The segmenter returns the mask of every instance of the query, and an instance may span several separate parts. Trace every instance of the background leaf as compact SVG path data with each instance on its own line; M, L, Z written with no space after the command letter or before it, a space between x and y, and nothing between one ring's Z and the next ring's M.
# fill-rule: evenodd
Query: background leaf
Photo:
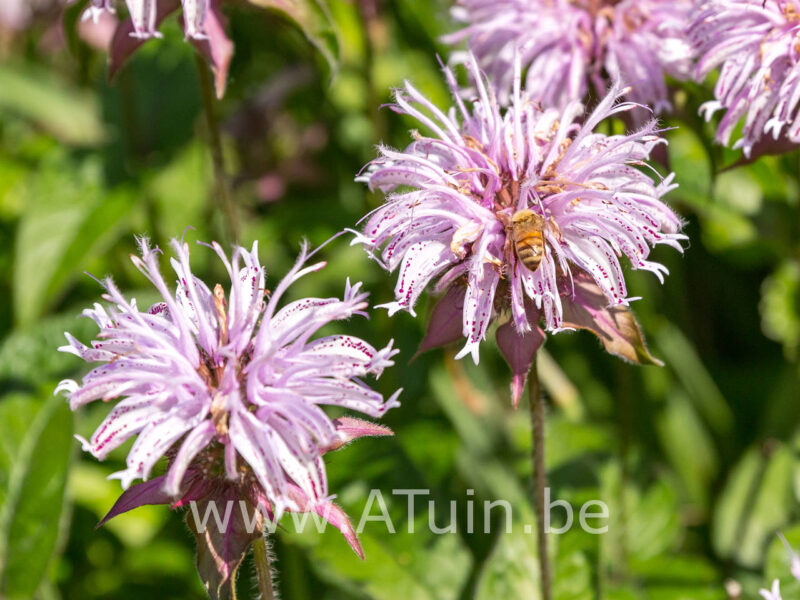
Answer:
M0 515L0 574L0 590L3 597L10 600L31 598L38 589L63 532L64 494L72 444L72 415L62 398L52 397L45 402L22 438L17 455L7 479L8 483L6 496ZM21 425L9 413L7 407L0 416L10 428Z

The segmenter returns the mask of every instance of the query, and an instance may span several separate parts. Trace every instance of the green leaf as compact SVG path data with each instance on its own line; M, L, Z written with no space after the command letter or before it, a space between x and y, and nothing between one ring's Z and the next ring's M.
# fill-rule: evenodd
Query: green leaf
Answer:
M10 394L0 399L0 430L3 434L0 438L0 511L4 505L8 495L11 473L26 434L40 407L38 403L29 396L17 394Z
M787 259L779 265L771 275L766 278L762 286L760 307L762 329L766 336L783 344L785 355L791 360L796 359L800 342L800 266L798 262Z
M728 436L733 426L733 415L728 404L691 343L678 328L665 322L657 331L656 342L659 352L664 355L669 368L673 370L685 388L692 402L713 431L720 436Z
M78 146L93 146L102 143L106 135L100 116L100 108L96 97L92 94L75 88L57 76L55 70L45 71L30 64L15 66L6 64L0 66L0 110L8 110L31 120L61 141Z
M767 589L776 578L781 581L780 586L783 597L787 599L800 597L800 581L796 580L792 573L792 553L797 554L800 549L800 524L796 523L790 527L783 529L782 534L784 539L774 536L768 547L766 554L766 562L763 586Z
M72 414L63 398L51 397L43 406L28 430L20 446L9 477L7 496L0 515L0 596L8 600L31 598L38 588L46 572L62 532L67 474L71 455L73 424Z
M695 408L683 392L676 391L670 394L667 406L657 422L656 426L662 446L673 467L681 479L689 498L694 505L694 509L704 513L708 511L710 488L719 465L718 454L706 427L698 416Z
M719 205L735 213L743 215L753 215L759 212L762 206L764 191L749 169L736 169L721 173L716 177L713 194L714 201Z
M59 298L69 283L85 269L90 258L99 256L119 237L126 219L136 204L133 194L123 188L109 193L103 190L99 163L91 161L75 165L63 159L56 159L51 164L46 164L30 183L26 196L27 209L20 220L15 247L13 296L16 321L21 325L29 325Z
M343 588L351 587L354 581L375 600L455 600L469 570L469 557L456 535L430 536L421 531L411 534L400 528L395 535L377 534L384 525L375 523L375 534L368 525L366 532L359 535L366 557L364 562L344 547L341 539L327 533L321 536L315 533L315 544L312 549L312 566L320 576Z
M16 383L25 383L33 389L42 382L63 377L80 366L81 362L73 355L54 351L57 347L66 344L64 332L69 331L80 339L86 339L97 331L97 326L88 318L77 318L77 313L44 318L27 329L11 332L0 345L0 381L12 381Z
M254 5L273 10L283 14L296 23L308 39L324 57L329 66L333 78L338 70L339 56L339 42L337 28L325 0L249 0Z
M679 127L669 133L669 153L670 165L676 174L676 180L680 182L680 186L673 194L697 210L701 210L708 205L712 187L712 169L710 159L706 149L697 133L690 127Z
M792 479L793 455L784 445L770 449L769 454L759 448L751 448L735 467L722 492L712 524L712 541L715 549L720 556L732 559L747 567L759 566L764 559L764 546L769 536L785 525L794 506Z
M167 237L180 236L187 226L193 226L196 230L191 237L201 240L209 238L207 219L208 199L213 179L209 169L208 148L199 143L187 144L173 160L159 169L147 184L147 191L154 199L154 206L157 213L155 221L161 234ZM203 258L203 253L192 254L192 262Z
M504 533L499 539L497 544L482 570L475 595L476 600L495 600L499 598L521 598L536 600L541 599L539 565L535 534L512 533Z
M538 554L535 533L529 533L517 522L513 532L502 534L481 572L475 596L476 600L516 599L537 600L541 598ZM557 558L551 561L553 570L553 599L558 600L589 600L593 598L591 569L585 555L576 551L557 552L553 550L557 544L558 536L551 535L547 537L550 545L550 554Z

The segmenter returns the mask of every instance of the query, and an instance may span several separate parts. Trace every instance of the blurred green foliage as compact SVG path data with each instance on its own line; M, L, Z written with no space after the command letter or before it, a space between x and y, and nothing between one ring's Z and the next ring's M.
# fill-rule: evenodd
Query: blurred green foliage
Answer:
M547 457L553 495L577 506L599 498L610 506L609 533L595 536L575 528L553 538L557 599L723 600L727 578L740 582L748 599L774 578L781 578L786 599L800 595L777 531L800 550L800 401L800 221L798 152L738 166L740 155L710 144L711 127L695 116L709 90L687 85L676 92L677 110L666 122L670 164L681 187L668 198L686 219L691 243L683 257L666 248L655 253L672 271L664 287L646 274L629 273L631 295L645 297L634 306L652 350L667 366L636 368L607 356L589 333L551 337L539 367L549 400ZM58 379L81 376L86 367L72 356L55 353L66 329L87 340L94 326L77 315L101 293L93 278L113 274L119 286L145 304L152 294L128 260L136 234L146 234L163 247L172 235L226 242L222 218L212 194L212 174L192 52L174 21L164 24L165 39L145 44L111 85L105 77L106 58L75 35L76 8L69 9L65 38L54 21L42 21L0 46L0 298L0 490L0 598L201 598L191 537L179 516L162 507L144 507L93 530L119 493L118 483L105 478L122 465L128 444L101 464L81 454L71 432L88 436L109 409L99 403L71 416L62 398L50 397ZM384 393L403 386L402 406L386 415L395 438L363 440L328 457L330 488L357 523L371 488L383 490L398 533L389 536L383 523L369 523L362 537L367 562L359 561L336 531L295 533L288 519L275 538L282 598L407 600L539 598L535 538L518 527L532 520L528 501L530 437L526 406L510 408L507 367L488 344L479 367L452 360L453 350L436 352L410 363L429 309L415 319L402 313L390 321L382 310L347 326L378 345L393 337L402 354L377 385ZM225 152L246 245L255 240L273 282L292 264L302 239L317 245L356 221L380 200L352 180L379 141L403 147L412 123L380 107L405 77L442 106L448 103L436 56L446 54L437 39L451 27L445 0L303 1L284 13L273 0L255 0L255 6L231 2L225 9L236 48L227 93L220 106ZM341 238L322 250L329 267L294 287L292 295L340 295L346 277L364 281L376 304L390 299L394 283L360 251ZM504 499L514 506L515 534L503 534L501 514L492 514L490 534L478 509L473 533L459 517L456 534L430 534L426 497L413 516L417 534L407 534L406 496L391 496L391 489L430 488L439 525L447 524L451 500L462 516L469 502ZM210 253L199 247L192 253L195 272L211 282L223 275ZM252 565L246 562L240 582L242 598L253 594Z

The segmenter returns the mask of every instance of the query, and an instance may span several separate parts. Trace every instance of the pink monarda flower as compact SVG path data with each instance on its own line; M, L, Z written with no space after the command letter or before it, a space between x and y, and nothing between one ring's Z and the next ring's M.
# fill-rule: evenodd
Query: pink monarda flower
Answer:
M214 74L217 97L223 97L226 88L228 71L233 54L233 43L225 32L226 20L221 10L221 0L139 0L124 0L128 10L128 17L117 24L108 44L109 60L109 76L113 78L129 57L149 39L163 37L158 28L163 20L182 7L181 23L186 37L206 60ZM90 4L83 14L83 21L92 21L97 28L105 25L101 18L115 12L115 5L120 0L90 0Z
M129 36L141 39L148 39L154 37L162 37L157 28L159 21L159 14L165 14L178 8L176 0L125 0L132 26ZM210 8L210 0L180 0L183 11L183 25L187 38L200 39L207 39L205 28L206 19ZM115 13L115 0L92 0L84 13L84 19L91 19L96 22L101 14L108 12Z
M465 40L481 66L497 87L500 99L505 103L511 91L514 74L514 55L518 51L523 67L527 69L526 86L530 97L548 107L565 108L570 101L585 99L591 84L601 97L611 81L619 80L632 87L627 96L630 100L653 107L657 112L670 107L664 74L683 79L689 77L691 66L690 46L684 39L684 27L691 5L690 0L458 0L453 10L454 18L467 24L464 28L444 38L449 44Z
M800 96L800 0L707 0L700 3L694 13L688 34L700 57L696 67L696 78L701 81L715 68L721 67L714 93L715 99L704 104L701 108L708 120L719 110L726 111L718 126L716 140L727 145L736 126L744 118L741 136L734 144L734 148L742 148L745 155L749 156L755 144L770 132L775 140L782 136L791 143L800 143L800 115L798 109Z
M378 418L397 403L399 391L387 400L360 380L367 375L378 377L397 352L390 345L379 350L358 338L339 334L311 340L321 326L362 313L367 304L358 284L347 283L343 298L306 298L277 307L288 287L299 278L324 266L324 262L303 268L306 251L270 294L265 288L265 275L254 244L251 251L236 248L230 261L217 243L211 244L231 278L228 294L219 283L212 290L190 273L188 244L174 240L172 265L177 277L177 291L171 292L158 267L159 252L140 239L141 256L131 259L164 299L145 311L123 296L110 278L103 282L108 307L98 304L82 313L100 326L98 338L88 347L66 333L69 344L59 349L89 361L104 363L88 373L80 384L71 380L62 381L57 389L66 392L73 410L95 400L119 401L90 439L82 440L84 449L101 460L127 440L137 438L127 457L127 468L113 475L126 488L136 479L148 479L157 460L168 457L169 469L152 492L180 500L219 479L239 483L242 490L255 490L253 497L265 497L277 518L286 510L315 510L329 501L323 453L359 436L387 434L388 430L351 418L332 420L322 409L327 405L353 410Z
M520 92L519 66L511 106L502 110L472 58L469 69L478 97L470 104L463 103L452 71L444 69L456 104L446 114L408 83L396 93L394 110L417 119L431 134L413 133L414 141L403 151L380 146L380 157L371 162L358 179L387 194L387 202L371 214L356 240L389 271L399 270L394 301L386 306L391 314L403 309L411 313L424 288L433 285L435 292L448 292L434 311L424 349L465 336L467 342L456 358L471 354L477 364L480 345L494 316L510 312L510 321L497 330L498 343L516 375L512 389L515 401L542 336L537 326L541 318L549 332L577 326L600 331L607 348L613 335L607 328L628 329L626 340L639 328L616 313L610 318L608 312L630 303L619 257L626 256L634 269L646 269L661 279L668 269L647 259L652 245L667 244L681 250L680 220L660 199L672 187L672 174L663 179L647 171L645 162L654 146L665 142L657 136L654 121L632 135L609 135L593 132L601 119L633 109L634 103L614 104L624 91L615 86L589 116L578 102L570 103L565 110L543 109ZM635 360L647 353L643 347L628 351L611 350Z

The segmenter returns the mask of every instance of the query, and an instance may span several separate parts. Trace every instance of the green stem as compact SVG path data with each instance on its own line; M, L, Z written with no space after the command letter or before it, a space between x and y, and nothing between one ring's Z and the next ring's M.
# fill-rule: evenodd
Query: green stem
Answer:
M203 58L197 52L195 56L199 79L199 84L208 133L208 140L213 166L215 186L215 197L220 203L225 219L227 234L232 242L239 243L239 224L231 193L228 176L225 171L224 160L219 127L215 112L215 104L216 100L214 86L210 71Z
M265 533L252 542L252 547L257 577L259 591L261 596L261 600L276 600L277 598L273 585L273 577L270 562L270 551Z
M533 500L536 516L538 551L542 600L552 600L551 581L551 570L545 526L545 490L547 486L547 475L545 465L544 430L544 401L542 396L538 373L536 357L534 357L529 374L528 383L533 444L532 452L533 474Z

